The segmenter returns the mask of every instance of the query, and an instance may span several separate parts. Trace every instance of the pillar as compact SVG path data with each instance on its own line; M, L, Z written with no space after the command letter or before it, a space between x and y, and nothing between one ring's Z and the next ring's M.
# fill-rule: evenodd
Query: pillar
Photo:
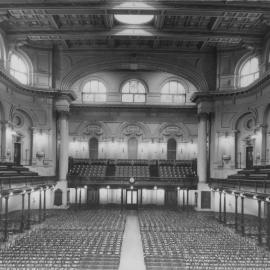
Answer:
M58 122L59 120L60 138L60 144L59 163L59 180L62 181L66 181L66 178L68 170L68 149L69 131L68 120L68 116L66 112L61 112L59 118Z
M1 160L3 160L4 161L6 157L6 131L8 124L8 122L6 121L2 121L1 124Z
M226 218L226 193L224 190L224 199L223 210L224 208L223 213L223 221L226 226L227 221Z
M79 206L78 205L77 192L77 187L75 187L75 207Z
M258 200L258 244L261 245L262 243L262 225L261 210L261 200Z
M222 220L222 216L221 218L222 212L222 191L219 191L219 222L223 221Z
M29 191L28 194L28 203L27 218L27 229L30 229L31 223L31 191Z
M75 95L71 92L66 92L61 94L55 102L55 107L58 114L58 126L60 134L59 158L59 162L58 171L59 181L57 184L56 189L61 189L62 193L62 206L67 208L67 192L68 186L67 182L68 164L69 139L69 121L68 123L69 106L71 102L76 99Z
M207 154L207 122L208 116L206 113L202 113L199 115L198 134L198 152L197 167L197 171L200 184L201 183L205 183L207 180L207 159L208 161Z
M23 232L24 230L24 209L25 197L25 193L22 193L22 203L21 216L21 220L20 231Z
M270 203L268 200L267 202L267 229L266 227L267 233L267 246L270 251Z
M5 199L5 218L4 222L5 220L4 227L4 240L5 242L8 241L8 204L9 196L6 196Z
M187 189L187 207L189 207L189 189Z
M260 130L261 128L261 134L262 138L261 145L261 165L265 165L267 161L267 125L261 125Z
M81 209L81 203L82 205L81 198L81 189L83 188L79 188L79 206Z
M245 232L244 223L244 196L241 196L241 233L244 237Z
M43 219L45 222L46 216L46 190L48 189L44 188L44 192L43 203Z
M39 201L39 223L41 223L42 219L42 190L40 187Z
M183 191L182 195L183 193L183 209L185 209L185 193L184 188L182 191Z
M236 233L238 229L238 196L239 195L235 194L235 229Z

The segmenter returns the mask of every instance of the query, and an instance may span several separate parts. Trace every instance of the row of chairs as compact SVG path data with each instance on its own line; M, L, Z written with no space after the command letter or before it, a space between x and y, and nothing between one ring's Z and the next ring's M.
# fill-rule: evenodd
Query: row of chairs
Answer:
M99 165L81 164L76 164L72 166L69 171L69 175L83 176L92 177L104 177L106 173L106 165Z
M194 177L196 176L196 172L194 171L193 170L191 166L170 166L162 165L164 166L159 166L159 173L160 177L169 178L181 178L190 177Z
M132 177L130 176L139 177L149 177L150 175L149 171L149 167L147 166L116 166L115 176L120 177Z
M259 247L247 237L243 237L217 222L212 214L208 213L188 212L182 212L158 210L153 211L145 210L141 210L139 216L139 221L143 245L145 261L147 269L153 269L157 270L166 269L260 269L270 269L270 253Z
M0 269L111 269L109 270L118 269L119 265L122 240L125 223L125 216L120 210L113 209L109 210L83 210L79 211L67 210L49 210L49 218L44 222L40 228L30 231L17 240L10 246L4 249L0 250Z

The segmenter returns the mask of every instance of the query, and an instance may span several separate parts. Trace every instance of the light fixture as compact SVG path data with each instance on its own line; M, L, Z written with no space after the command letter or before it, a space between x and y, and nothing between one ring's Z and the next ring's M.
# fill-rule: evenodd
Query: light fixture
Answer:
M110 186L108 185L105 187L108 189L110 189Z
M177 190L180 190L180 187L177 187Z
M138 25L145 24L153 20L154 16L155 15L145 15L137 14L139 15L129 14L115 14L114 17L118 22L125 24L129 24Z
M87 189L87 186L85 184L84 188Z
M154 190L157 190L157 186L154 186Z
M135 188L132 186L129 188L132 190Z

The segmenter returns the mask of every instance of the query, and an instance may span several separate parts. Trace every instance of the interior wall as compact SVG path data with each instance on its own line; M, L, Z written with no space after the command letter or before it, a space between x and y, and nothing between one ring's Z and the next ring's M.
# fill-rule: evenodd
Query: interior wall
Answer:
M189 160L197 157L197 122L196 111L192 110L188 112L182 111L154 110L143 109L131 111L130 109L113 108L113 110L104 108L102 111L93 109L89 110L74 108L71 112L69 126L70 132L69 155L75 158L89 158L89 142L90 138L95 137L99 140L99 158L124 159L128 159L128 139L133 136L137 138L138 142L138 159L167 159L167 140L172 137L176 139L177 143L177 159Z

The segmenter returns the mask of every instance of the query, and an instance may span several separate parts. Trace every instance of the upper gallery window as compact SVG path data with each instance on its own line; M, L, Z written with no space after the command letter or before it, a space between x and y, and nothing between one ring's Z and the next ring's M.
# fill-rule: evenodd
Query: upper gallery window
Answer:
M106 100L106 88L104 84L100 80L94 79L93 80L87 81L84 85L82 89L82 100L88 102L105 102Z
M20 55L13 53L10 58L10 74L16 79L23 84L29 84L29 67L27 61Z
M250 58L244 62L240 68L239 73L239 87L245 87L249 85L259 78L259 61L257 57L252 57Z
M144 84L138 80L136 79L131 79L124 83L121 91L122 93L122 102L137 103L142 103L146 102L146 88Z
M164 84L164 85L161 90L161 102L164 103L182 104L186 103L186 90L183 84L180 82L176 80L171 80Z

